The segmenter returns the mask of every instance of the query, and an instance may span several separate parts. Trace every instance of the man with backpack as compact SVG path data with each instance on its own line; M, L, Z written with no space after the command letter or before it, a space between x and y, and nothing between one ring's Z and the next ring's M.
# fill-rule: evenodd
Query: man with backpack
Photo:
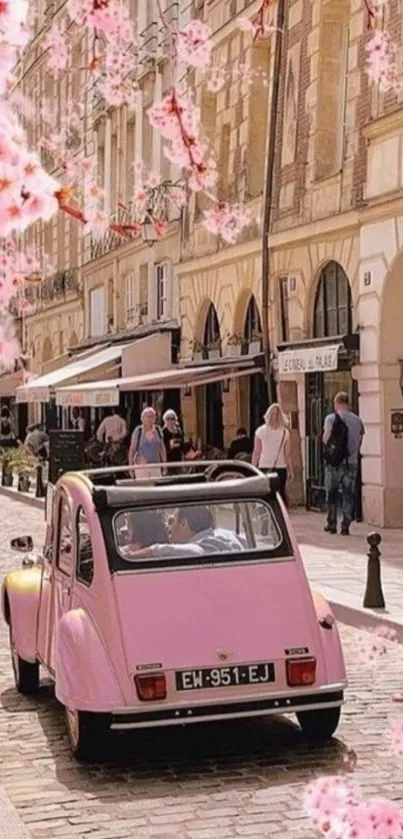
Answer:
M349 401L347 393L339 391L334 400L334 412L325 417L323 438L325 470L325 482L327 501L327 523L324 530L333 534L337 533L337 514L338 494L340 489L342 494L342 510L341 535L349 535L349 531L354 515L358 465L361 446L364 433L364 426L360 418L353 412L349 410Z

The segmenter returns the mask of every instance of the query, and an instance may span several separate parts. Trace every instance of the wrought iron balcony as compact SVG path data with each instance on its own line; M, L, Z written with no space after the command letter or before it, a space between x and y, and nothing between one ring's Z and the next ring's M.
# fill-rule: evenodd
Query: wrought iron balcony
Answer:
M140 34L140 64L145 70L148 64L154 61L157 56L158 48L158 25L157 21L152 21Z
M129 238L134 238L137 233L127 231L127 236L123 237L116 232L108 228L102 236L98 237L90 236L90 260L96 259L117 248L128 241ZM120 207L117 212L111 215L111 221L123 225L128 225L133 224L133 217L131 204L126 208Z
M172 55L173 41L172 30L176 29L179 23L179 3L174 0L167 7L164 13L164 19L169 28L169 29L161 23L160 26L159 41L160 49L162 57L168 57Z

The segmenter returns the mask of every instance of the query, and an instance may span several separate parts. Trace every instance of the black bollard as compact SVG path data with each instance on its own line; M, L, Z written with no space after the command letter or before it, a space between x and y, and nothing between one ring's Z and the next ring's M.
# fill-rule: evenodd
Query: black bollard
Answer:
M35 494L37 498L43 498L45 495L45 490L43 480L43 467L41 463L36 466L36 492Z
M381 535L375 532L368 535L367 540L369 547L368 554L367 581L363 604L364 608L385 608L385 602L383 594L381 581L380 554L379 546L381 542Z

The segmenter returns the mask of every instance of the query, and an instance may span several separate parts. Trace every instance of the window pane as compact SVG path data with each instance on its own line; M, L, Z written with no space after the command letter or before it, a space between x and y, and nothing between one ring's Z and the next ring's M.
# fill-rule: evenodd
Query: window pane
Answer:
M123 558L130 562L142 559L164 559L168 560L197 557L211 557L218 554L239 554L246 551L273 550L282 544L282 535L271 508L262 501L258 500L254 502L233 502L223 503L215 502L204 504L198 502L178 508L169 507L156 509L130 511L117 514L114 521L114 528L117 549Z
M78 514L77 541L78 543L77 570L77 578L89 585L92 583L94 572L94 558L88 521L83 510L81 508Z
M67 574L70 574L72 565L72 554L73 546L72 531L71 512L67 501L64 497L60 502L59 515L59 542L57 554L57 564L60 569Z

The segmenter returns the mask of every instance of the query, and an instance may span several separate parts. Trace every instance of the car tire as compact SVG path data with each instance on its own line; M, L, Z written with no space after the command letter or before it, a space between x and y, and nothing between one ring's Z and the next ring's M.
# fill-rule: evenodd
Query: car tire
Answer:
M10 646L15 685L19 693L29 696L37 694L39 690L39 662L28 662L21 658L17 651L13 640L11 626L10 628Z
M110 731L109 726L109 714L95 713L73 710L65 707L65 714L68 738L71 751L75 758L81 762L97 762L101 760L107 749Z
M338 726L341 713L341 706L337 707L301 712L296 715L305 739L311 742L319 742L328 740L332 738Z

